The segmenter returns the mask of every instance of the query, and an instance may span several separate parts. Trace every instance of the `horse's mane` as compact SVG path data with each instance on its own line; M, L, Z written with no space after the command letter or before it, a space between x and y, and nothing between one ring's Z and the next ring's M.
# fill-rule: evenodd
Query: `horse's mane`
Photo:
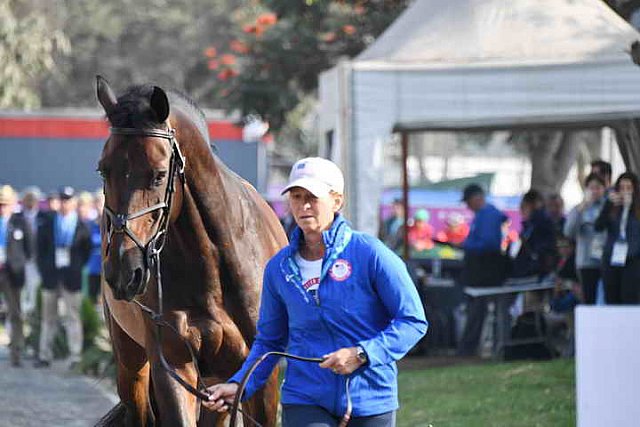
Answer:
M154 85L149 84L130 86L118 99L118 103L112 112L108 116L110 123L115 127L133 128L142 129L156 129L161 128L161 123L159 123L155 113L150 105L150 100L154 89ZM166 92L170 102L171 108L177 108L189 115L207 143L210 144L208 128L204 114L188 96L176 90L170 90Z

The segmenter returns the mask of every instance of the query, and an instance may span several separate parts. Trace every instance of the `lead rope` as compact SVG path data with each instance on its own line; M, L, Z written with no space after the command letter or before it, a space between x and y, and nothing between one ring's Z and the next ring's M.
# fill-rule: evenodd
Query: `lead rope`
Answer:
M264 354L254 361L243 377L240 383L230 411L231 415L229 427L236 427L237 419L237 412L241 412L239 408L240 402L248 381L250 377L260 364L266 360L270 356L277 356L300 361L312 363L322 363L325 359L299 356L283 352L272 351ZM349 388L351 378L347 376L345 382L345 390L347 402L347 407L338 427L346 427L351 418L352 410L352 403ZM251 419L257 427L263 427L261 424Z

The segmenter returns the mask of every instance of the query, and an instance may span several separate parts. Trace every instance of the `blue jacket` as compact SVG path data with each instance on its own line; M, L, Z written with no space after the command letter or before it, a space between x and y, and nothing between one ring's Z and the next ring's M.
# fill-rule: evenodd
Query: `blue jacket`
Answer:
M508 219L506 215L491 204L486 203L484 207L477 211L471 225L469 234L462 246L468 252L498 252L501 250L502 232L502 224Z
M90 256L88 262L87 261L88 273L91 275L100 275L102 267L101 248L101 242L100 225L97 219L89 223L89 227L91 232L91 237L92 247Z
M425 334L428 326L422 305L414 285L402 260L375 238L352 230L341 215L336 215L331 228L322 234L326 248L318 291L319 303L302 287L300 272L294 257L303 235L298 227L292 234L291 242L270 260L265 270L257 337L243 366L229 381L239 383L252 362L268 351L284 351L301 356L318 357L345 347L362 346L370 361L351 374L350 387L354 416L365 416L381 414L398 408L396 361L405 355ZM343 415L346 409L345 378L313 363L289 360L282 389L281 403L320 406L337 416ZM278 361L272 357L260 365L248 383L244 398L248 398L263 385Z

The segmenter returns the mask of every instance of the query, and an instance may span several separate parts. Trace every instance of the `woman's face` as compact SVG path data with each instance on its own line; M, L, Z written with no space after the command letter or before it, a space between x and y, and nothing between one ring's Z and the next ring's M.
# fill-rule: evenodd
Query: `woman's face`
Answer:
M628 179L621 179L619 183L618 190L620 193L627 194L633 194L634 189L632 181Z
M294 187L288 192L289 196L289 207L297 225L300 227L304 234L313 233L318 233L328 229L331 225L333 221L335 213L341 208L343 200L343 196L335 193L332 193L325 197L319 198L315 196L306 189L299 187Z
M591 197L591 200L594 201L601 199L604 196L605 192L605 187L599 182L595 180L591 180L588 184L587 186L587 190Z

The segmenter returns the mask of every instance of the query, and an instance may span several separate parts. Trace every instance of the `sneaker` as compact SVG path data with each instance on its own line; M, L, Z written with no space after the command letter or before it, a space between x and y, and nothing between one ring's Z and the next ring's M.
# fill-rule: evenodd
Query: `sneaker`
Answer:
M38 359L33 363L34 368L49 368L51 364L51 362L50 361Z

